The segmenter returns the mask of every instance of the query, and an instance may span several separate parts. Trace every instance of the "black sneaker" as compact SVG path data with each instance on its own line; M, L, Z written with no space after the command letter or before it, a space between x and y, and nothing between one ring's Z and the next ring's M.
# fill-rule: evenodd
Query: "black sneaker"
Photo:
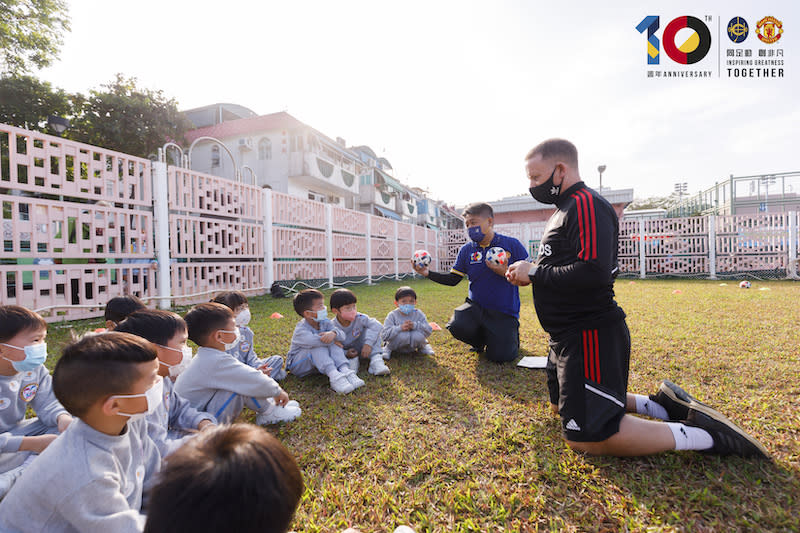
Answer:
M659 404L665 408L671 421L679 421L686 420L690 409L694 409L707 415L714 419L727 421L727 418L718 411L699 401L688 393L683 389L669 380L663 380L660 385L657 394L649 396L650 400Z
M469 348L469 352L473 353L477 353L480 354L484 352L485 347L483 346L475 347L477 346L472 346Z
M714 441L712 449L702 451L724 455L735 455L763 459L770 459L770 455L762 445L743 430L725 418L717 419L692 408L689 412L687 418L683 423L689 426L701 428L709 433Z

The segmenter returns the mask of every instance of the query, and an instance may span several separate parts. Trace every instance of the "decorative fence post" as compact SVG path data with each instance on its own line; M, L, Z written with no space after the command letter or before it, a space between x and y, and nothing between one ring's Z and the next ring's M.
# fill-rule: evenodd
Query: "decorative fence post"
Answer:
M154 230L158 269L157 273L158 305L159 309L169 309L171 305L171 276L170 269L171 265L169 235L169 208L167 163L159 161L152 163L153 190L154 204Z
M798 212L794 211L790 211L788 214L789 218L789 226L788 237L789 241L787 273L788 276L793 279L798 279L800 272L800 264L798 264Z
M264 249L265 286L271 287L274 282L274 265L273 226L272 222L273 218L272 190L265 187L262 191L263 213Z
M708 233L709 266L709 279L713 280L717 279L716 272L716 219L715 215L707 215Z
M367 273L367 280L369 286L373 284L372 276L373 272L372 257L372 217L368 214L366 217L366 251Z
M393 222L394 232L393 239L394 237L394 255L393 253L394 262L395 280L399 280L399 264L398 260L399 250L399 240L398 223L395 219Z
M333 288L334 284L334 279L333 256L334 251L333 246L333 219L332 206L329 204L325 204L325 228L326 250L326 259L328 282L328 288Z
M646 246L645 223L644 219L639 219L639 252L640 274L640 279L646 279Z

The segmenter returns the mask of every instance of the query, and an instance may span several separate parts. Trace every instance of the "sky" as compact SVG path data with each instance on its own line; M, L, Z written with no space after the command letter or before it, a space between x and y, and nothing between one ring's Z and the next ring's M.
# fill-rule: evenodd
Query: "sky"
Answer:
M546 138L561 137L573 141L579 150L580 174L589 186L598 187L598 165L606 165L603 187L634 189L635 198L669 195L676 182L686 182L692 194L728 177L800 170L800 3L793 0L755 2L711 0L702 2L592 1L557 2L528 0L394 1L307 0L210 2L199 0L112 2L105 0L68 1L72 22L57 63L35 74L68 91L86 92L112 80L117 72L138 79L140 86L161 90L185 109L221 102L241 104L261 114L285 111L332 138L343 137L349 145L367 145L389 160L401 182L429 190L431 196L459 206L472 201L488 201L528 192L523 159L528 150ZM784 78L728 78L724 64L721 77L663 79L647 78L647 70L715 69L732 45L724 28L733 16L745 17L752 29L767 14L782 20L784 33L774 46L784 49ZM679 65L668 59L662 45L660 66L647 67L647 36L634 29L647 14L660 16L659 38L671 19L687 14L710 22L711 52L697 65ZM691 37L693 30L683 29L675 37L676 46ZM742 48L764 47L751 32Z

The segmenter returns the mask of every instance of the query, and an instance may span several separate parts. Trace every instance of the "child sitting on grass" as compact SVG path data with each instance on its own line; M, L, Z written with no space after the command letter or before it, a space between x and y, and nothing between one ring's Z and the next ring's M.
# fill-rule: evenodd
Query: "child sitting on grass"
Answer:
M47 346L45 342L47 324L40 315L23 307L9 305L0 307L0 500L7 493L26 467L71 423L72 418L57 400L52 390L52 380L49 372L44 365L47 355ZM37 417L25 418L28 407L33 409Z
M163 401L157 410L147 417L149 426L148 433L159 449L164 458L181 445L185 437L216 423L215 418L208 413L197 410L175 392L173 382L188 366L192 359L192 349L186 345L187 338L187 327L185 321L175 313L162 310L148 309L134 312L118 325L115 331L129 333L143 338L155 344L159 363L159 374L163 380Z
M343 332L345 337L344 341L335 341L337 345L342 347L348 360L351 370L358 371L360 359L369 360L369 373L378 376L387 375L391 372L384 362L380 338L382 324L377 320L357 311L357 299L355 294L348 289L337 289L330 295L330 306L335 315L334 326Z
M284 358L280 355L273 355L263 359L259 359L254 349L254 332L248 327L251 317L248 300L245 294L239 291L226 291L216 295L216 297L211 301L225 305L231 309L234 314L236 325L240 329L241 339L237 345L228 352L245 364L262 371L277 381L281 381L286 377L287 373L284 367Z
M194 408L210 413L222 423L230 422L240 414L244 405L244 398L253 397L263 405L270 405L268 409L257 414L256 423L261 425L292 421L302 413L296 401L290 404L288 396L275 380L258 370L248 366L226 352L234 348L239 342L240 332L235 323L234 315L228 307L217 303L205 303L194 306L184 317L188 328L188 337L200 347L190 365L178 378L175 384L175 392L187 399Z
M141 511L143 489L160 467L160 454L147 433L147 422L144 417L157 409L161 401L163 379L159 376L156 349L149 341L126 333L109 332L85 337L65 348L53 372L53 389L58 399L76 419L26 470L0 505L0 531L94 532L141 532L146 520Z
M304 490L301 472L291 454L277 439L261 428L247 424L236 424L210 429L192 439L170 456L157 484L152 490L145 533L196 533L229 531L239 533L283 533L287 531Z
M343 349L335 341L342 343L345 339L344 333L336 328L327 316L327 310L324 305L324 295L316 289L306 289L295 295L293 302L294 309L301 318L294 331L287 359L287 369L300 378L319 371L330 379L331 388L338 393L343 394L351 392L356 388L364 385L364 381L359 378L350 368Z
M106 305L104 313L106 331L113 331L117 325L133 312L147 308L143 302L135 296L131 295L112 297Z
M395 292L395 305L398 307L387 315L381 335L382 340L386 343L385 350L390 354L394 352L399 353L411 353L415 352L425 355L434 355L434 351L427 341L427 337L433 332L425 314L420 310L415 308L417 299L416 293L411 287L402 286Z

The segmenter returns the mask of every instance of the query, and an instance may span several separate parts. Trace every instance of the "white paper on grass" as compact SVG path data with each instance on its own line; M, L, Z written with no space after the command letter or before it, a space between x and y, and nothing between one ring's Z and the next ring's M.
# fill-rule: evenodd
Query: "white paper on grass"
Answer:
M537 368L541 369L546 368L548 357L544 356L526 356L521 359L517 364L517 366L528 368Z

